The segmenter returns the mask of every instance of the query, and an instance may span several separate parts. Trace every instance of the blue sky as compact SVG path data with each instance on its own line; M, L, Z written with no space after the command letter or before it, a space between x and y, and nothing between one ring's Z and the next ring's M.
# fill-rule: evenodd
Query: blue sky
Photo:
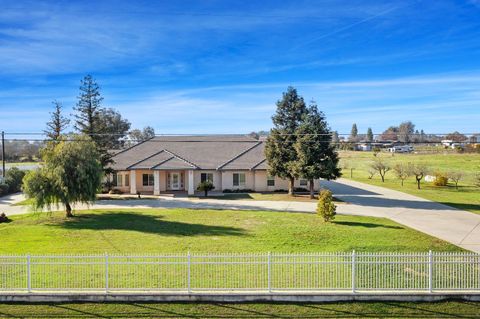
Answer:
M325 113L332 128L347 134L355 121L361 133L371 126L376 133L391 125L408 119L427 132L442 133L457 130L467 133L480 132L480 0L451 1L447 0L363 1L225 1L0 1L0 127L7 132L38 132L44 129L54 99L63 102L68 113L72 113L81 77L90 72L103 88L104 106L116 108L137 127L153 126L157 133L241 133L269 129L276 102L288 85L294 85L307 101L314 98Z

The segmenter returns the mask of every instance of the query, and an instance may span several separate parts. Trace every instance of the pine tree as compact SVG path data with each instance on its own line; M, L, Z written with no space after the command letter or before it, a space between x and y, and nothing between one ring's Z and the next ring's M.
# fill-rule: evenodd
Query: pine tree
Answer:
M351 141L355 142L357 139L358 135L358 131L356 123L355 122L352 126L350 136L350 141Z
M373 134L372 129L369 127L367 130L366 140L370 143L373 142L374 137Z
M91 75L87 75L81 80L80 93L76 107L74 108L77 113L75 115L76 120L75 125L76 130L83 134L89 135L94 142L98 142L99 138L100 122L100 113L102 109L101 105L103 98L101 95L99 86Z
M61 103L55 100L51 103L54 104L54 111L50 112L51 116L51 120L46 124L47 126L46 130L44 130L45 135L50 139L55 141L58 140L62 133L69 124L70 120L62 115L62 109L63 107Z
M295 145L297 138L296 132L302 121L302 119L307 110L304 100L298 94L295 88L289 86L286 93L285 91L281 100L277 101L277 109L275 115L271 117L274 125L266 141L265 153L269 167L268 173L272 176L289 179L289 194L294 194L294 181L297 176L295 164L298 159L297 153L295 149Z
M295 144L295 149L297 152L298 159L295 164L296 175L301 176L309 180L310 197L314 199L314 180L320 178L330 180L335 179L341 175L338 165L339 160L337 152L335 150L335 146L331 144L332 139L330 130L327 123L323 112L319 111L314 101L309 105L307 113L303 117L303 122L297 129L298 138Z

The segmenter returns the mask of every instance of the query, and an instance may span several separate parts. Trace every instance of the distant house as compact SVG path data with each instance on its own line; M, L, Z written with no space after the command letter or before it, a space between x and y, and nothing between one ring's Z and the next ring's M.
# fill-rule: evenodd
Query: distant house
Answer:
M356 148L357 151L370 151L372 150L372 146L371 143L363 143L361 144L357 144L355 148Z
M210 136L158 136L117 153L113 157L114 163L112 167L115 172L113 176L115 188L125 193L138 193L158 195L167 192L186 192L193 195L200 181L210 180L215 186L215 191L236 190L273 191L283 189L288 189L289 181L267 175L267 163L264 153L265 141L242 135L235 136L229 135L212 135ZM304 179L299 179L295 181L295 187L307 188L308 182ZM319 189L318 179L315 183L315 190Z

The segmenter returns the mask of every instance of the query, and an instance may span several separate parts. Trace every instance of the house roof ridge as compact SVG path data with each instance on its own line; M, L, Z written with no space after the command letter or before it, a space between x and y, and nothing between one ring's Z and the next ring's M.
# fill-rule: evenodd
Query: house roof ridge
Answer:
M268 159L265 158L263 159L259 162L253 166L252 166L250 170L254 170L254 169L263 163Z
M139 161L135 162L127 167L126 169L130 169L130 168L139 164L159 154L165 151L163 148L162 150L151 155Z
M186 163L195 168L200 168L197 165L187 160L172 152L166 149L164 149L164 151L169 153L173 156L177 158Z
M262 141L258 141L257 143L243 151L232 158L224 163L220 165L216 168L218 170L230 163L232 162L241 156L247 153L251 150L258 146L259 145L263 143Z
M142 144L155 138L157 136L152 136L154 137L151 137L143 141L142 141L139 143L131 146L119 151L120 152L115 153L114 156L118 156L116 155L121 154L134 148Z
M168 158L162 161L161 161L150 168L150 169L154 169L159 166L169 161L174 158L176 157L174 156L171 154L170 153L171 157ZM163 150L166 152L168 151Z

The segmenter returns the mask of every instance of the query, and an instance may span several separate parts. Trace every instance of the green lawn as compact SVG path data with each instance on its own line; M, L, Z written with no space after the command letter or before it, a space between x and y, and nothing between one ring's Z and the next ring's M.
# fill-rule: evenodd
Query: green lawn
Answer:
M453 153L441 154L397 154L393 155L381 153L382 158L392 166L399 162L407 163L409 162L426 164L433 171L439 170L445 172L452 170L461 171L465 173L465 178L460 182L458 191L451 182L447 187L437 187L430 183L422 181L422 189L418 191L414 177L409 177L402 188L400 181L396 179L393 170L388 172L384 183L381 182L380 176L376 175L371 179L368 178L368 169L369 165L374 159L373 153L369 152L340 152L342 167L348 167L343 169L343 177L374 185L381 186L397 190L462 209L476 213L480 213L480 188L473 185L475 173L480 172L480 154L459 154ZM352 179L350 168L354 167Z
M236 304L214 303L98 303L21 304L0 304L0 318L366 318L470 318L478 318L480 314L480 304L473 302L449 301L450 302L427 303L378 302L334 303L313 304L309 303L301 304L253 303Z
M430 249L438 251L450 251L461 250L458 247L385 219L339 215L333 223L325 224L315 214L258 211L202 210L177 209L133 209L129 210L96 210L79 212L77 217L67 220L62 213L20 215L12 216L12 222L0 225L1 242L0 253L38 254L43 253L67 254L78 253L136 253L149 252L153 253L192 252L301 252L350 251L354 249L361 251L425 251Z

